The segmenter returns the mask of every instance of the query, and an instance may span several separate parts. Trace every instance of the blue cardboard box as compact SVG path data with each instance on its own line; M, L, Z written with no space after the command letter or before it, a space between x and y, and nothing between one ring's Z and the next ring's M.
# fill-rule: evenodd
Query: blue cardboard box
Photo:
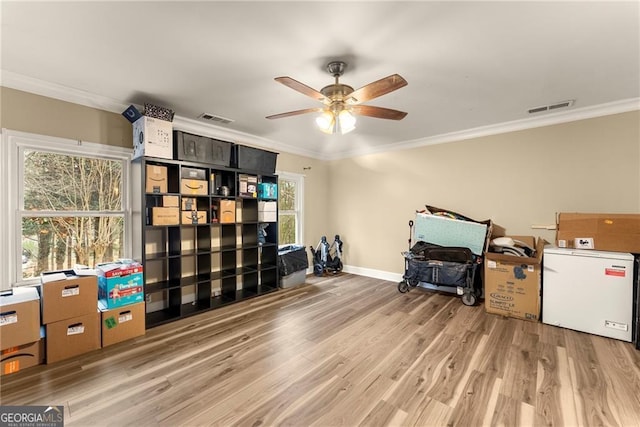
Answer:
M277 190L277 184L273 183L258 183L258 197L262 199L277 199L278 195Z
M98 300L105 306L110 309L119 307L144 301L144 295L143 266L137 263L131 264L120 262L96 265L96 272L98 276Z

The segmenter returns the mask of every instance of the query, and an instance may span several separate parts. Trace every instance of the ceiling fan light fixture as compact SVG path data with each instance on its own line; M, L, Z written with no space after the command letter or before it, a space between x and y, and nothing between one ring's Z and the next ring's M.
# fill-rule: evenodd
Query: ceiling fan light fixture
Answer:
M408 113L392 109L365 105L361 103L377 98L407 85L406 80L396 73L363 86L354 91L353 87L340 83L339 78L344 72L346 65L343 61L333 61L328 64L327 70L335 79L334 83L324 87L318 91L288 76L276 77L276 81L296 91L323 103L326 106L319 108L308 108L267 116L267 119L275 119L309 113L321 113L316 119L317 126L324 132L330 134L345 134L354 130L356 121L355 115L362 115L380 119L397 120L403 119Z
M334 129L336 121L334 116L331 111L324 111L320 116L316 117L316 123L320 130L325 133L332 134L334 133Z
M339 123L340 131L343 135L355 129L356 119L354 115L350 111L346 110L342 110L338 115L338 119L337 122Z
M343 110L336 112L329 110L325 110L321 115L316 118L316 124L322 132L329 134L337 134L335 133L344 134L349 133L355 129L356 118L349 110Z

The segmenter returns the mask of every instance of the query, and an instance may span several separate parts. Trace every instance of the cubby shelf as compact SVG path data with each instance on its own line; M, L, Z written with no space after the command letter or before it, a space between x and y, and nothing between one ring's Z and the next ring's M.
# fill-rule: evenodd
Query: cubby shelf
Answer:
M144 264L146 308L146 324L148 328L277 290L278 286L277 251L278 221L268 222L266 241L260 243L260 228L266 221L259 221L259 201L268 200L278 203L276 199L260 199L253 197L240 196L241 174L255 176L258 183L277 184L277 176L232 168L195 162L143 157L132 162L134 182L139 180L140 195L134 195L134 257ZM154 184L153 188L162 192L148 192L147 182L159 171L164 175L164 187ZM185 183L186 176L205 179ZM188 190L201 194L184 194ZM218 194L219 190L224 187L225 194Z

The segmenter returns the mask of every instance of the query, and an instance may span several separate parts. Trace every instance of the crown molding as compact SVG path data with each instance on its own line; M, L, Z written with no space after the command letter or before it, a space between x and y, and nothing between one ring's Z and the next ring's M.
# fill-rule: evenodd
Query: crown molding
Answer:
M0 85L5 87L55 99L120 114L131 104L125 102L84 91L30 77L4 70L0 70ZM246 144L276 152L284 152L314 158L320 158L320 153L310 150L306 150L277 141L238 131L200 122L196 120L176 115L173 121L174 129L233 142ZM143 106L137 105L140 109Z
M339 153L335 155L309 150L250 134L200 122L196 120L176 115L173 124L176 129L201 135L254 146L272 151L289 153L321 160L335 160L366 155L414 148L506 133L632 111L640 110L640 98L630 98L623 100L565 111L543 114L538 116L422 138L389 144L379 147L371 147ZM119 114L127 108L129 104L121 101L41 80L4 70L0 70L0 85L14 89Z
M329 158L325 160L336 160L341 158L352 157L402 150L452 142L536 128L622 113L640 110L640 98L630 98L628 99L592 106L574 109L568 111L545 114L537 117L533 117L485 126L423 138L384 145L383 147L372 147L342 153L338 156Z

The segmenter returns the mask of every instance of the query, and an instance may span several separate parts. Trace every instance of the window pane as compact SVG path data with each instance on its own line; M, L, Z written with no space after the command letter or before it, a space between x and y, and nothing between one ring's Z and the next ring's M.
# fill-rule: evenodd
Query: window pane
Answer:
M24 152L24 210L36 211L41 210L68 211L122 211L121 195L122 177L122 162L113 160L97 159L28 150Z
M122 258L124 253L123 242L123 229L124 221L123 217L112 217L101 216L97 217L36 217L22 218L22 278L26 279L39 276L41 272L48 271L73 268L74 264L82 264L92 267L99 263Z
M278 194L279 202L279 210L290 211L295 210L296 183L292 181L280 179L279 182Z
M295 239L296 235L295 230L295 214L286 214L280 213L279 218L279 244L282 245L294 244L296 243Z

